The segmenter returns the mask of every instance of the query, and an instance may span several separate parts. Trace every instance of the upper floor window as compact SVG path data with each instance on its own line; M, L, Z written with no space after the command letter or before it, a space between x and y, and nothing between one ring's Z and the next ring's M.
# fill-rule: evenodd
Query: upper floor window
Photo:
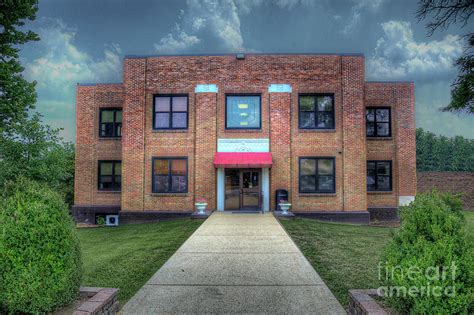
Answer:
M100 110L100 127L99 136L106 138L121 137L122 129L122 108L104 108Z
M329 95L316 94L312 95L299 95L299 129L335 129L334 99L334 95Z
M98 190L115 191L121 191L121 161L115 161L99 161L98 178Z
M187 157L178 157L176 158L152 158L152 192L157 193L187 193L187 188L188 173L187 170Z
M261 129L261 100L260 95L226 95L226 118L225 125L226 129Z
M299 193L335 193L335 159L331 157L301 157L299 160Z
M367 161L367 191L392 191L392 173L391 168L392 164L391 161Z
M390 108L386 107L371 107L366 109L366 131L367 137L391 137L391 129L390 122L391 118L390 112Z
M188 95L156 95L154 98L153 124L153 128L158 130L163 129L188 129Z

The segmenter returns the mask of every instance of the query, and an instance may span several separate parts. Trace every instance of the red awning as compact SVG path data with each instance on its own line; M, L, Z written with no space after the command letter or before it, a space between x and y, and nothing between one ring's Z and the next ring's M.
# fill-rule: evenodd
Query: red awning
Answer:
M267 168L272 166L272 154L269 152L216 152L215 155L214 164L216 168Z

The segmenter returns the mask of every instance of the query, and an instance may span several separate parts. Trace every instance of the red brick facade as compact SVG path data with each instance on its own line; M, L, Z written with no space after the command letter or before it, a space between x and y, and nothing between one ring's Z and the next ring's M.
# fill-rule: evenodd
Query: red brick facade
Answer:
M268 139L273 160L269 178L269 209L275 209L275 189L288 189L293 211L300 212L320 211L365 212L372 207L397 207L402 199L410 198L416 194L414 91L413 83L373 83L365 81L363 55L268 55L250 54L240 61L233 55L209 56L184 56L128 57L124 60L124 84L77 85L76 174L75 207L119 206L122 212L166 211L193 212L195 199L203 197L208 200L208 209L218 209L218 173L213 164L218 139ZM299 194L299 157L335 157L335 194ZM303 93L330 93L334 95L335 130L308 130L299 128L298 95ZM152 157L188 157L187 193L163 194L152 193ZM259 94L261 98L261 128L257 130L229 130L225 128L225 110L226 94ZM188 98L188 128L184 130L153 130L153 99L155 94L186 94ZM367 160L392 160L392 190L388 192L366 193ZM382 106L391 108L391 138L367 139L365 107ZM98 191L98 160L122 160L122 184L121 193ZM121 139L99 139L99 109L104 107L123 107L123 130ZM197 84L215 84L219 92L195 93ZM292 92L269 92L270 84L288 84Z

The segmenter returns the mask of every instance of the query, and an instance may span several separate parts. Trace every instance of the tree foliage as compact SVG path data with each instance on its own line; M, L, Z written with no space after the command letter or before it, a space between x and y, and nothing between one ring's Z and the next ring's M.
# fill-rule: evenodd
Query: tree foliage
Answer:
M420 0L418 10L416 13L418 20L432 19L427 23L429 37L438 29L444 29L453 24L460 24L462 28L468 24L474 12L474 2L471 0ZM471 32L462 37L466 42L466 48L464 54L456 60L455 64L458 68L459 73L457 78L453 84L453 88L451 92L451 102L443 110L445 111L474 113L474 76L473 72L474 66L474 33Z
M474 279L474 267L472 257L472 244L468 242L467 237L464 217L460 209L460 200L451 194L441 194L434 191L429 193L417 194L415 201L401 209L401 227L386 246L382 256L382 270L380 279L383 283L387 301L393 306L404 314L470 314L474 306L472 299Z
M28 110L33 108L36 101L35 82L29 82L23 78L22 73L24 69L19 62L19 45L32 41L40 40L36 34L30 30L25 31L21 29L24 25L26 20L35 20L37 9L37 0L6 0L0 2L0 91L0 133L14 123L23 121L28 118Z
M77 297L82 275L82 265L80 247L74 226L66 205L61 196L50 187L19 176L16 182L7 185L0 199L0 313L21 314L43 314L56 309L71 302Z
M474 140L468 139L461 136L455 136L454 138L450 138L443 136L438 136L430 132L425 131L419 127L416 132L416 144L417 166L417 171L442 171L465 172L474 172Z
M21 75L24 69L21 65L19 59L20 46L30 41L39 40L38 36L30 30L24 30L25 20L34 20L38 7L36 0L6 0L0 2L0 191L4 188L6 182L20 176L48 185L56 191L60 192L68 204L73 204L74 149L72 144L63 142L59 135L59 129L53 129L41 122L41 115L37 113L31 113L36 101L35 82L29 82Z

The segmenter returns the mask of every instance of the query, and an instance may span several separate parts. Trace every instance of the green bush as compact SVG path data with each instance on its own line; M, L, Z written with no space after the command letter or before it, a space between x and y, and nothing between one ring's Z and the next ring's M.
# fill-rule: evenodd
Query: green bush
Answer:
M82 273L81 253L77 236L66 205L59 194L43 185L20 178L16 183L7 186L0 201L0 310L10 313L37 313L51 311L71 302L77 297Z
M379 274L383 284L383 292L387 298L387 302L400 311L408 313L421 314L467 314L472 309L473 287L473 277L472 244L467 242L464 219L455 196L433 192L418 195L413 203L401 209L401 227L386 247L382 256L382 262L379 269Z

